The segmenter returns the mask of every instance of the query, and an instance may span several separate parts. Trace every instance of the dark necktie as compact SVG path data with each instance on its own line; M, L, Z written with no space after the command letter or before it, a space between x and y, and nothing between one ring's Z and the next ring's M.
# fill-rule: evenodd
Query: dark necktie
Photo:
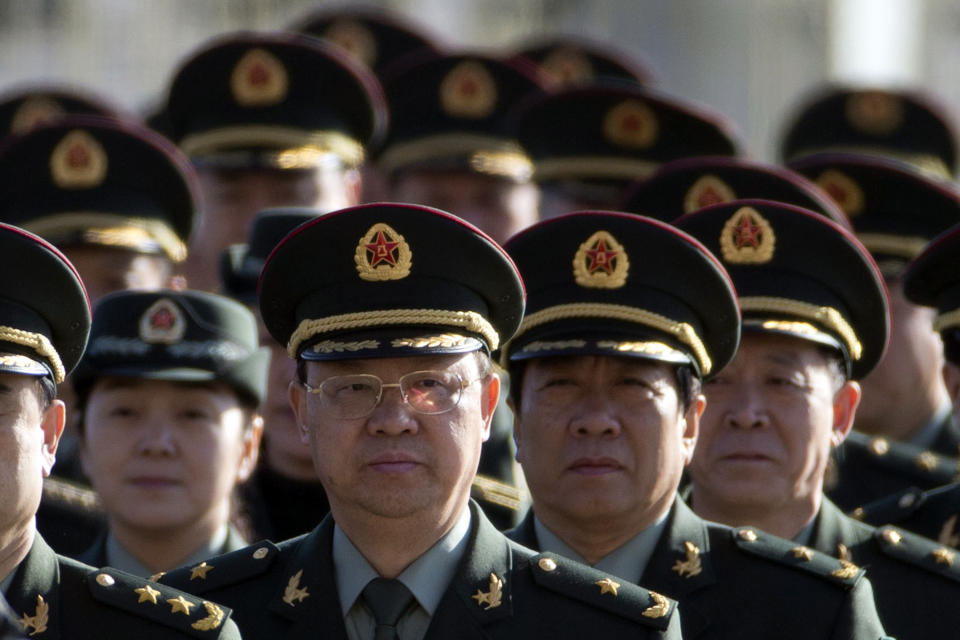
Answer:
M414 599L412 593L399 581L395 579L375 578L369 582L362 592L363 597L374 616L376 624L374 640L400 640L396 626L401 616L409 607Z

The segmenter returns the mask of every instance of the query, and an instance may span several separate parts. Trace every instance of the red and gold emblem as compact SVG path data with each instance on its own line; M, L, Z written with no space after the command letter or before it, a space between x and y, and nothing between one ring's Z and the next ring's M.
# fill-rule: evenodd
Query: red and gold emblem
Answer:
M606 115L603 124L603 132L608 141L619 146L638 149L644 149L650 147L656 142L658 135L658 123L654 111L647 105L637 100L627 100L611 108Z
M833 201L842 209L847 216L854 217L863 211L865 200L863 191L853 179L838 170L827 169L816 178L815 183L828 194Z
M601 230L594 233L583 243L579 247L574 257L573 266L575 281L581 286L589 288L620 288L626 283L629 267L629 260L625 249L610 233Z
M891 134L901 126L904 116L904 112L902 102L899 97L880 91L865 91L854 93L847 98L845 113L848 121L854 128L870 135L882 136Z
M246 107L260 107L274 105L285 99L288 89L288 73L282 62L275 56L263 49L257 48L245 53L234 68L230 78L232 94L239 105Z
M497 88L493 77L483 65L474 61L466 61L459 64L449 71L440 85L440 103L444 112L454 117L470 119L481 119L489 116L494 110L497 100Z
M553 51L544 58L540 65L546 80L552 89L558 89L590 82L596 74L589 59L579 50L567 47L562 47Z
M769 222L755 209L751 207L740 207L725 224L721 232L720 242L722 257L727 263L736 264L764 264L773 258L775 246L775 234Z
M370 30L358 21L351 19L340 19L333 22L324 33L323 37L344 49L365 65L372 68L377 58L377 42Z
M406 277L410 273L412 253L409 246L403 237L388 225L383 223L378 223L373 225L361 239L357 246L354 257L357 270L361 279L371 281L397 280Z
M729 202L736 199L736 195L732 188L716 176L708 174L700 177L688 190L684 198L683 209L684 213L690 213L709 206Z
M40 125L51 122L62 116L66 113L64 108L56 101L44 96L35 96L26 99L17 109L11 120L10 133L20 134L30 131Z
M103 147L94 137L84 130L77 129L70 132L55 146L50 158L50 167L52 179L57 186L67 189L80 189L96 187L102 183L106 176L108 164L107 155Z
M161 298L152 304L141 316L139 323L139 337L145 342L155 344L175 344L181 341L186 331L186 321L180 308L171 300L167 298Z

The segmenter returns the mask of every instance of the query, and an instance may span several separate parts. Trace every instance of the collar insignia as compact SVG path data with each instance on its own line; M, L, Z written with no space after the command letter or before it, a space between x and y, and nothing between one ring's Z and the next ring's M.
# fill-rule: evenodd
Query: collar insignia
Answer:
M173 301L167 298L161 298L154 303L142 314L139 324L139 336L144 342L154 344L176 344L182 339L186 329L186 322L180 309Z
M943 524L938 536L937 540L939 543L947 546L956 547L960 544L960 535L954 532L958 518L957 513L949 517Z
M658 122L654 112L648 105L636 100L627 100L615 106L608 111L603 121L603 130L605 138L610 142L618 146L633 149L645 149L650 147L657 141L658 133Z
M503 580L491 572L489 582L489 589L486 593L480 589L471 597L477 601L478 605L487 610L500 606L502 603L502 594Z
M64 108L56 101L43 96L35 96L25 100L16 111L11 120L9 133L25 133L41 125L54 120L65 114Z
M440 101L443 111L452 117L468 119L482 119L488 117L493 111L497 102L497 87L494 79L488 70L481 64L473 61L464 61L449 71L440 85Z
M409 246L403 237L388 225L383 223L378 223L373 225L359 241L354 256L357 270L361 279L369 281L381 281L402 279L410 273L412 253Z
M573 48L563 47L555 50L545 57L540 64L540 68L551 88L558 89L570 86L587 83L594 79L595 73L592 65L585 55Z
M641 615L648 618L660 618L665 616L668 614L670 607L669 601L665 597L658 593L651 591L649 593L654 601L654 604L643 611Z
M373 67L377 57L377 42L370 30L356 20L350 19L341 19L332 23L325 32L323 37L344 49L356 59L368 67Z
M230 82L233 96L238 105L245 107L261 107L275 105L286 98L289 83L287 70L277 57L263 49L255 48L244 54L235 67L231 75Z
M283 602L290 605L291 607L295 606L295 602L301 602L310 595L307 587L300 587L299 584L304 570L301 569L289 579L284 591Z
M840 568L833 570L830 575L842 579L850 579L857 575L859 571L859 567L850 561L841 559L839 562L841 564Z
M683 209L684 213L690 213L711 205L729 202L736 199L736 195L732 188L715 175L706 174L697 179L684 196Z
M41 595L37 595L37 606L34 615L31 616L26 613L23 614L19 621L24 631L29 629L33 629L29 635L32 636L45 632L49 621L49 605L46 603Z
M610 233L601 230L596 232L580 245L573 259L573 270L576 283L583 287L612 289L621 287L626 283L629 267L629 261L626 251Z
M50 168L53 181L58 187L66 189L82 189L96 187L105 180L108 164L107 155L101 144L87 132L79 129L70 132L55 146L50 158Z
M865 200L863 191L855 181L845 174L835 169L827 169L816 178L815 183L829 195L834 202L850 217L858 216L863 211Z
M794 558L808 562L812 561L813 557L813 553L811 549L805 546L796 546L791 551Z
M931 554L937 564L943 564L949 567L953 564L955 553L945 547L939 547L932 551Z
M842 561L846 561L848 562L852 561L852 557L850 552L847 546L842 543L837 543L837 558Z
M723 259L727 262L733 264L761 264L770 261L773 257L775 245L775 235L771 226L753 207L742 207L727 221L721 232L720 243Z
M687 541L684 543L686 556L684 560L677 560L672 568L679 576L689 578L699 575L702 571L702 566L700 557L700 549L693 542Z
M867 134L877 136L886 136L897 130L903 122L904 112L901 100L897 97L884 92L867 91L854 93L847 99L845 113L848 122L856 129Z

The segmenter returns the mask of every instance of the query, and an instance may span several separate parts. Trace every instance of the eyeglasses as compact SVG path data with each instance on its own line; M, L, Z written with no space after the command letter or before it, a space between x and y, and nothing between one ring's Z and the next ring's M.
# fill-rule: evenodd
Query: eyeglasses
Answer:
M318 396L321 408L337 418L349 419L368 416L380 404L384 388L395 387L399 389L403 402L414 411L421 414L434 415L451 411L459 404L463 389L486 376L464 382L459 374L448 371L425 370L408 373L401 377L398 383L385 383L377 376L370 374L344 375L327 378L315 387L301 381L307 392Z

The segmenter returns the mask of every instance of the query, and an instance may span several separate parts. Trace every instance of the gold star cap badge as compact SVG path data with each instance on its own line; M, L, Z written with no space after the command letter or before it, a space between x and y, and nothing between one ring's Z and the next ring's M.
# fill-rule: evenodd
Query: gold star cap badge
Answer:
M834 169L826 169L813 181L832 198L848 217L854 217L862 213L865 203L864 192L857 182L841 171Z
M629 260L625 249L610 233L601 230L594 233L583 243L579 247L573 259L573 269L575 280L581 287L592 288L612 289L621 287L626 283L629 267Z
M709 206L729 202L736 199L736 195L732 187L715 175L706 174L697 179L687 191L684 197L683 208L684 213L690 213Z
M64 189L86 189L96 187L103 183L107 173L108 163L106 152L101 144L89 133L81 129L77 129L68 133L54 148L49 161L52 179L57 186Z
M548 54L539 65L549 84L556 89L578 84L583 84L593 80L595 73L593 66L587 57L579 50L568 47L560 47Z
M453 117L467 119L482 119L491 115L496 106L498 97L496 83L492 75L481 63L469 60L460 63L448 72L441 82L439 99L443 111Z
M139 338L145 342L152 344L175 344L181 341L186 330L186 321L180 308L169 298L161 298L152 304L141 316L139 323Z
M369 29L355 19L343 18L334 21L324 32L323 37L344 49L359 61L368 67L373 67L377 59L377 41Z
M412 262L412 252L406 240L386 223L378 223L373 225L359 241L354 256L357 271L361 279L371 281L399 280L409 275Z
M261 107L274 105L284 100L288 92L288 73L282 62L276 56L261 48L254 48L244 54L234 68L230 78L231 91L235 101L243 107Z
M773 258L776 241L774 232L769 222L753 207L746 206L739 208L726 223L721 231L720 244L723 260L731 264L762 264L768 262Z
M884 136L892 133L900 127L904 119L904 111L902 102L898 97L888 93L879 91L863 91L851 94L846 101L845 114L848 121L854 128L871 135Z
M604 117L603 128L604 137L610 142L615 145L632 149L645 149L651 147L658 139L659 129L657 117L653 110L647 105L637 100L626 100L611 108Z

